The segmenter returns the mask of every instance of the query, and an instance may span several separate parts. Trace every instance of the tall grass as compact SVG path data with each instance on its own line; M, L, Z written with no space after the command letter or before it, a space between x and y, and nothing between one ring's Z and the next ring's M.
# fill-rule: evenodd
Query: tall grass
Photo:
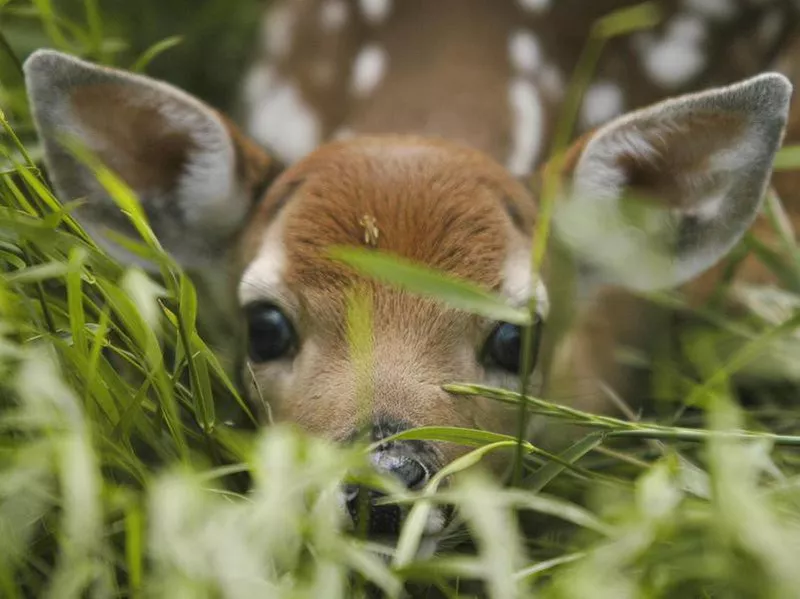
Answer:
M800 355L797 332L798 286L754 292L746 297L752 312L745 321L721 321L717 314L697 314L707 325L688 341L689 372L666 372L687 399L655 421L595 417L519 393L454 384L447 389L467 401L475 393L517 405L523 419L529 414L582 426L586 434L557 456L513 437L445 427L410 430L400 436L457 442L474 448L417 493L400 492L368 470L367 447L342 448L280 426L258 431L245 402L197 330L196 299L190 280L159 249L131 191L99 164L97 174L140 232L139 250L157 259L163 273L158 284L137 268L121 268L98 249L53 196L37 163L39 155L16 66L37 45L57 46L101 61L143 69L180 34L188 41L227 2L207 2L193 21L131 52L124 27L134 3L51 4L48 0L0 1L2 123L0 191L0 595L4 597L343 597L378 589L393 598L412 588L424 596L550 597L555 598L696 597L787 598L800 596L800 458L800 421L794 388L754 387L743 410L729 378L747 368L758 368L797 381L796 366L784 356ZM334 257L413 292L428 294L468 310L524 325L531 313L515 310L482 290L380 254L339 249ZM336 490L344 479L382 486L411 510L396 548L370 545L342 520ZM422 560L417 553L427 512L439 502L457 506L457 524L437 555ZM476 468L488 453L518 447L518 484L504 489ZM790 282L799 265L793 235L786 233L781 253L762 251L764 262ZM653 20L648 8L607 19L597 29L596 43ZM353 304L350 332L354 343L369 336L361 305ZM572 93L575 107L587 71L579 69ZM438 482L455 471L462 475L454 486L438 489ZM798 166L789 151L781 155L781 169ZM144 4L149 20L160 18L154 2ZM719 354L720 336L734 349ZM780 215L780 201L772 198L769 209ZM675 297L661 296L652 300L675 305ZM751 240L740 251L759 251Z

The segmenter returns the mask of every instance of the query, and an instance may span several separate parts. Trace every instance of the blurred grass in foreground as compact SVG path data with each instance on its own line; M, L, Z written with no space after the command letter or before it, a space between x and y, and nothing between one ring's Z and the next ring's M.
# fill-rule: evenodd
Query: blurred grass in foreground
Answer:
M454 441L476 448L447 471L466 470L458 485L439 491L434 484L418 495L396 495L396 501L415 504L395 555L344 533L335 490L344 478L383 484L367 472L364 448L344 449L277 427L260 433L230 426L226 414L246 412L231 382L197 332L193 287L165 255L160 257L163 279L158 285L139 270L120 268L95 247L50 193L29 156L38 157L14 60L2 54L0 103L28 150L5 129L0 145L5 160L0 182L0 595L4 597L345 597L368 581L390 596L400 596L404 583L430 585L445 597L466 596L475 581L493 598L533 596L560 598L690 597L785 598L800 596L800 476L798 408L793 389L777 394L767 387L752 390L747 412L737 407L728 376L749 365L796 382L800 344L795 325L800 288L755 291L746 297L753 313L745 322L712 322L691 341L693 375L671 373L699 411L678 406L658 423L623 422L582 414L508 392L496 392L498 399L526 406L529 412L586 425L586 436L556 457L521 443L524 471L519 488L503 490L471 467L486 453L518 446L517 439L475 431L429 427L402 436ZM0 2L1 33L20 58L39 45L51 45L122 66L145 65L159 39L134 39L132 32L162 27L162 10L196 17L197 23L158 35L182 35L193 53L206 38L196 33L228 6L227 0L203 3L201 11L185 3L104 3L102 14L95 1L60 3L38 0ZM514 312L487 294L382 256L343 252L338 257L416 292L431 294L470 310L526 322L527 314ZM434 558L415 560L426 510L439 501L454 503L473 543L457 529ZM150 231L128 190L109 173L102 173L110 190L147 240ZM799 266L793 237L767 262L788 281ZM615 21L609 35L636 26L636 12ZM715 354L720 335L734 344L726 359ZM176 76L167 78L213 100L195 79L192 86ZM450 391L464 395L492 392L459 384ZM781 168L798 168L791 151L781 154ZM356 320L352 337L363 336ZM747 428L753 434L725 434Z

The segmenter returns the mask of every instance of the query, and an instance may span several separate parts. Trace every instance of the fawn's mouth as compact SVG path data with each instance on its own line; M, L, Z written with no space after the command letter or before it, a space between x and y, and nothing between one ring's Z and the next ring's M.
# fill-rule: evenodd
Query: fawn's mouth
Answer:
M376 491L361 489L347 489L343 492L348 513L354 529L363 531L370 537L398 537L410 510L410 506L393 503L389 501L386 495ZM425 535L435 535L441 533L448 523L450 516L450 509L440 506L434 506L429 514L423 531Z
M380 492L347 485L342 492L343 503L348 517L349 529L355 534L362 534L369 540L392 548L396 545L412 506L405 503L392 503L387 496ZM418 558L432 554L452 518L452 509L448 506L434 505L430 510L425 522L418 551Z

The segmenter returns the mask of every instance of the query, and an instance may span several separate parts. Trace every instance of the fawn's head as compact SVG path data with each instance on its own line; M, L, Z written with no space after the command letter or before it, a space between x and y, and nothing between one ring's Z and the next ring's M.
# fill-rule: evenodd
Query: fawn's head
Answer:
M290 421L314 433L346 443L367 427L376 441L405 428L427 425L474 427L514 434L514 411L488 400L458 399L441 390L444 382L467 381L514 388L524 368L536 374L535 363L520 364L518 326L486 320L363 278L326 256L330 245L371 246L462 277L504 295L510 303L523 307L535 296L541 323L547 321L548 297L545 283L531 275L530 250L539 194L480 152L443 141L407 136L367 137L327 144L285 170L212 109L175 88L144 77L102 68L50 51L38 51L25 64L28 87L51 178L62 200L87 199L76 215L102 241L104 229L128 231L127 223L90 171L59 143L61 133L76 137L136 191L163 247L190 272L225 326L226 341L253 373L249 394L256 405L263 396L275 421ZM622 117L576 143L562 165L564 214L557 232L585 261L586 285L619 281L645 289L680 285L712 265L738 241L757 212L784 127L791 87L780 75L763 75L737 85L671 100ZM417 487L462 450L453 446L417 442L388 444L375 453L375 464L395 473L408 487ZM370 310L373 327L367 382L372 400L366 409L359 401L359 376L348 341L347 307L353 298ZM569 357L558 360L567 378L596 372L608 356L572 337ZM627 264L655 239L667 258L632 282L624 276ZM652 209L637 228L627 224L622 199L631 190L648 198ZM110 241L105 244L116 256L129 261L135 258ZM381 519L386 532L397 529L396 518Z

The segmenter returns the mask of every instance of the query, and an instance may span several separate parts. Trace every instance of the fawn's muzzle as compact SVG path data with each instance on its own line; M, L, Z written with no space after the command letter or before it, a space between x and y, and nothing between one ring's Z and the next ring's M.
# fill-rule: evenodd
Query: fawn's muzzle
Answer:
M407 489L414 491L422 489L440 467L436 450L431 443L416 441L391 441L380 446L371 454L372 462L376 469L393 477ZM346 507L356 529L364 530L369 537L396 537L399 533L407 508L403 506L380 502L385 496L382 492L354 485L346 485L344 489L344 498ZM377 442L398 432L411 427L400 423L382 421L374 426L371 435L373 442ZM443 528L446 516L437 512L426 529L426 533L435 534Z

